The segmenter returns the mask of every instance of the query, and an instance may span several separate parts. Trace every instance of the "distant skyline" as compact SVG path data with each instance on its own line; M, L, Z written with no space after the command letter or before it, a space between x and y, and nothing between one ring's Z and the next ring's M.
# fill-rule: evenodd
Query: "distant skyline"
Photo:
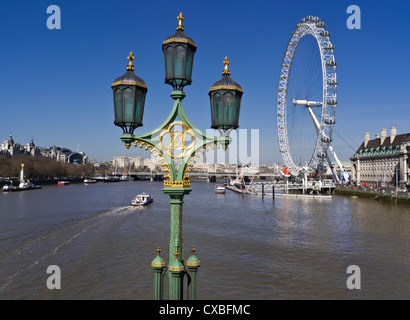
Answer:
M147 132L161 124L172 108L171 87L164 84L164 61L161 47L163 39L175 32L178 12L184 12L185 33L196 41L198 48L195 56L192 85L185 88L184 109L193 124L204 131L210 128L211 121L208 92L211 85L221 77L223 58L228 55L232 79L240 84L244 91L239 125L241 129L259 129L260 145L260 164L282 163L277 140L276 115L277 92L281 63L287 43L299 20L309 15L317 16L326 22L335 51L339 84L335 131L333 137L333 145L340 159L346 161L360 145L367 131L373 138L383 127L389 131L392 125L396 125L398 134L410 132L410 100L409 79L410 33L408 0L398 1L304 1L300 0L280 1L259 0L251 1L174 1L96 0L84 1L42 0L32 1L4 2L0 16L0 26L3 31L0 64L2 78L0 110L1 114L0 141L7 139L12 132L14 141L25 144L33 138L36 145L44 147L56 145L85 152L91 159L110 161L115 156L150 157L150 153L133 147L127 150L119 138L123 130L113 125L114 116L111 82L125 72L129 51L135 52L135 73L147 83L148 89L144 117L144 126L135 130L136 134ZM349 30L346 25L349 15L345 10L353 3L361 8L361 30ZM61 30L48 30L46 23L49 16L46 11L51 4L61 8Z

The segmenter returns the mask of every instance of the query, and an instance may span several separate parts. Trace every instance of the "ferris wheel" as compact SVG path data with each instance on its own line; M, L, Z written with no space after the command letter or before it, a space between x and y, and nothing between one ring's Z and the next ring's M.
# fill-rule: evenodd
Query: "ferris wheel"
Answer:
M335 114L337 102L336 95L338 83L336 73L336 61L334 55L334 47L330 40L330 32L323 29L327 26L319 17L308 16L298 23L287 45L282 64L279 83L277 107L277 123L279 146L283 161L292 176L298 176L319 170L325 158L330 162L328 155L328 150L332 152L337 162L339 162L331 145L333 127L335 123Z

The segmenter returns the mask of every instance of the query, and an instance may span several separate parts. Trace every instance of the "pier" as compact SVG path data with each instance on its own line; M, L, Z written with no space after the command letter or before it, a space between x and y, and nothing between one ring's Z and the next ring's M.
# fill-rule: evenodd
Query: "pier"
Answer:
M318 198L327 198L331 197L332 193L336 186L332 179L314 180L305 180L301 182L290 182L287 180L279 182L255 182L245 183L243 179L238 178L235 180L231 181L229 185L225 188L232 191L243 194L263 196L297 197Z

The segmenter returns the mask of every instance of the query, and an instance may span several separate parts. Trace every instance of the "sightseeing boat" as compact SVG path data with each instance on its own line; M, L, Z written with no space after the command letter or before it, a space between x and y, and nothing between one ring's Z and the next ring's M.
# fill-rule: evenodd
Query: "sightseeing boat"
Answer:
M215 192L219 194L224 194L225 192L225 186L222 184L219 184L215 185Z
M134 206L143 206L148 205L148 204L153 202L153 198L145 192L138 195L132 200L131 205Z

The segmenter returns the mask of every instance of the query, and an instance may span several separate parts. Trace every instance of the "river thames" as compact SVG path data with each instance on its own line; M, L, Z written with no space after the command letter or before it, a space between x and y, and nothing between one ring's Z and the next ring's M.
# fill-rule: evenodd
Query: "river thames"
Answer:
M198 299L236 300L307 299L410 299L410 205L336 196L331 199L310 199L300 198L244 196L228 191L223 195L214 193L214 184L191 182L193 192L185 198L183 213L183 235L186 259L190 254L189 248L193 245L201 262L198 274ZM164 260L168 257L170 207L168 196L162 194L162 182L119 182L121 183L74 184L63 186L45 186L41 189L0 194L0 299L154 299L154 276L150 264L156 255L155 249L160 244ZM51 264L61 268L61 290L49 290L45 284L49 275L46 271ZM349 276L346 271L350 265L357 265L361 272L361 290L349 290L345 284ZM129 206L134 195L146 191L154 197L154 202L145 208ZM164 292L167 298L167 279Z

